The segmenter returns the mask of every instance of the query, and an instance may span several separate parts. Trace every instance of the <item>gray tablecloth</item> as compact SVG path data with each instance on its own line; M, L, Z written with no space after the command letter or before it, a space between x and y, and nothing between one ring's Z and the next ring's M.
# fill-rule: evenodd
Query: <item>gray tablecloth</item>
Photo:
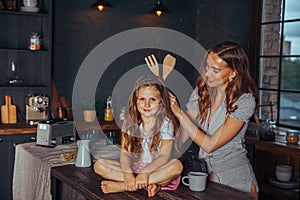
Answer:
M15 160L13 178L13 200L52 200L51 189L51 180L50 171L52 166L59 166L76 163L74 159L68 161L64 161L59 157L63 153L70 153L77 152L77 146L74 144L63 145L59 145L54 148L45 147L37 146L36 143L24 143L16 146Z

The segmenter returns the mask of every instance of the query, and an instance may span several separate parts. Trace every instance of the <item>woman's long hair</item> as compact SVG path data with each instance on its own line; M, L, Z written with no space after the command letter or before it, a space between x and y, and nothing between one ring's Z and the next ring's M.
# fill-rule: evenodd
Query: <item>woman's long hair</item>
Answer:
M226 107L227 113L234 112L238 107L233 105L239 98L242 94L249 93L253 95L255 99L256 103L256 107L254 115L255 122L259 122L257 113L258 107L258 100L256 84L251 77L249 73L249 63L248 58L244 50L236 43L230 41L226 41L216 45L208 51L205 60L205 66L207 62L207 57L210 52L217 54L220 58L226 62L228 67L237 72L235 77L230 84L229 83L226 89ZM199 111L200 115L199 118L203 123L207 116L208 112L208 108L210 108L212 104L212 100L215 94L215 88L209 88L206 84L205 76L200 75L197 81L199 100L198 98L199 107Z
M178 120L175 117L171 110L170 103L169 94L168 89L164 86L163 82L160 78L150 75L152 76L143 76L139 78L136 82L132 93L129 99L128 106L122 132L122 148L129 152L136 153L142 153L142 142L143 138L139 128L139 126L142 122L141 115L137 108L137 103L138 93L141 88L148 87L155 87L158 91L160 95L161 101L159 110L157 114L155 124L151 131L152 135L151 133L150 142L151 140L150 149L151 152L157 151L161 138L160 130L164 121L166 117L170 120L174 127L174 135L176 134L179 126Z

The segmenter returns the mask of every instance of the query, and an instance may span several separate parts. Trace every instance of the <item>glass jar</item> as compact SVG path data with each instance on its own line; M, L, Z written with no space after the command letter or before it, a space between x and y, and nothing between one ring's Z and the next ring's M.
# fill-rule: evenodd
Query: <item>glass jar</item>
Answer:
M119 121L123 121L125 118L125 112L126 110L125 109L127 108L123 107L122 106L121 111L119 117Z
M275 121L266 120L266 121L261 122L261 124L259 130L260 139L262 140L269 141L275 141L276 125Z
M292 144L297 144L299 141L299 132L296 130L288 130L287 132L286 139L287 143Z
M5 9L8 10L15 11L17 8L17 1L15 0L5 0Z
M41 39L39 34L37 33L32 33L30 37L30 42L28 48L28 49L33 50L40 50L41 48Z

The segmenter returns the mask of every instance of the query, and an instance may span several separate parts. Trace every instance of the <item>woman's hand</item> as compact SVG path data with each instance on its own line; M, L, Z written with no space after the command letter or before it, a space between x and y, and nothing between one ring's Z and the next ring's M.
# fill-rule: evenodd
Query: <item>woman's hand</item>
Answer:
M136 183L135 187L138 189L141 189L148 186L149 182L148 179L149 181L149 174L147 173L139 173L136 177Z
M134 175L131 173L125 173L124 176L124 182L125 190L128 191L136 191L135 183L136 179Z

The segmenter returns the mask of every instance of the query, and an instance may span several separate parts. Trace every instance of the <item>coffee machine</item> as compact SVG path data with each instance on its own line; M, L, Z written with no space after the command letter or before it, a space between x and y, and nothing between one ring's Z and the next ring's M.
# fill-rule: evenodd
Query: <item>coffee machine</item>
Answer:
M48 119L48 114L47 110L49 103L49 98L44 95L28 95L28 97L26 97L26 121L31 123L35 121L39 121Z

